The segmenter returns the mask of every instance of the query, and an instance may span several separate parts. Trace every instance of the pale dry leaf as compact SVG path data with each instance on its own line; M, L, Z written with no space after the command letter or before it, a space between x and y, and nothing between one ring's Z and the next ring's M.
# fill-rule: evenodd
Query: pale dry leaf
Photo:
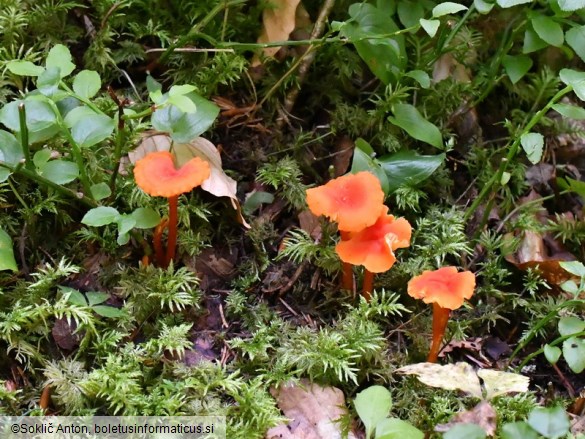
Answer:
M525 376L517 374L487 369L481 369L476 374L483 380L483 384L486 391L486 399L489 400L497 396L509 393L519 392L527 392L529 385L529 378Z
M307 380L302 380L299 384L286 385L277 389L272 388L271 392L277 401L278 406L287 418L291 420L288 425L280 425L269 430L264 438L268 439L342 439L341 424L336 421L349 413L345 407L345 399L342 391L334 387L322 387L316 384L312 384ZM351 439L356 439L356 435L351 431L347 437Z
M270 4L263 10L263 27L261 35L258 39L258 43L264 43L280 41L287 41L290 35L296 26L296 10L301 0L270 0ZM269 47L264 49L265 56L274 56L281 47ZM261 61L255 56L252 62L252 67L259 65Z
M437 432L446 432L458 424L475 424L482 428L489 436L494 436L497 428L497 415L495 410L487 401L483 401L473 408L473 409L456 414L448 423L436 425L435 430Z
M409 365L398 369L397 372L402 374L415 375L422 382L432 387L442 388L448 390L460 390L478 398L482 398L482 392L480 383L476 373L468 363L460 362L453 364L442 365L426 362Z

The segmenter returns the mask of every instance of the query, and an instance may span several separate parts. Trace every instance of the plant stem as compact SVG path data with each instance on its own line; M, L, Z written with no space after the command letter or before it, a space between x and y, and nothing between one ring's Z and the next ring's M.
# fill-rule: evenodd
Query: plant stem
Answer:
M342 267L342 288L351 292L355 294L353 269L353 265L349 263L343 262ZM350 239L349 232L340 231L342 241Z
M366 269L364 269L363 286L362 291L362 295L368 303L371 299L371 294L373 290L374 273Z
M152 105L152 106L138 113L134 114L124 114L121 119L125 121L129 120L138 119L151 115L158 108L154 105Z
M524 366L529 363L532 359L541 354L544 353L544 345L543 347L525 357L518 367L515 368L516 372L520 372ZM570 338L575 337L585 337L585 331L583 331L578 333L570 334L557 338L553 342L549 343L549 346L555 346L561 343Z
M433 303L433 311L432 334L432 342L427 361L432 363L436 363L442 342L444 336L451 311L450 309L442 307L436 303Z
M500 165L496 173L490 178L481 191L467 210L464 216L464 220L467 221L480 205L491 190L494 184L498 181L500 181L502 175L515 157L521 144L521 139L523 135L528 133L542 118L554 104L560 100L565 95L572 91L573 87L568 85L555 94L541 110L535 113L523 130L517 136L510 146L506 159L501 161Z
M34 162L32 161L29 144L28 133L28 129L26 125L26 111L24 101L18 105L19 116L20 132L20 136L21 144L25 161L25 167L30 171L36 173Z
M177 238L178 207L178 195L169 197L169 220L168 229L167 246L165 262L165 268L169 265L172 260L174 260L176 250Z

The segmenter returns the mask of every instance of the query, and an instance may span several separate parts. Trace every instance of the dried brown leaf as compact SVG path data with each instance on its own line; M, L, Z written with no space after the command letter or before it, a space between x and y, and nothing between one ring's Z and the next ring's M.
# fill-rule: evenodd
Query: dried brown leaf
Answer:
M483 401L473 408L473 409L456 414L448 423L443 424L439 424L435 427L435 431L440 432L446 432L458 424L475 424L482 428L486 432L488 436L494 436L497 428L497 415L493 407L487 402L487 401Z

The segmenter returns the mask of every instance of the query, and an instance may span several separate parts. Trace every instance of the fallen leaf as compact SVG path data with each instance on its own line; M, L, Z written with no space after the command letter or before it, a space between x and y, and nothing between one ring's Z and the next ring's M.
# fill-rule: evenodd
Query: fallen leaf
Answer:
M483 341L480 337L477 337L466 340L459 341L455 340L450 341L441 351L439 357L443 358L446 354L451 352L456 349L462 349L477 352L481 351Z
M341 425L338 421L341 417L346 416L348 412L345 406L345 399L342 391L334 387L322 387L316 384L312 384L307 380L301 380L300 384L292 384L283 386L276 389L272 387L271 392L277 401L278 406L291 422L270 429L265 436L266 439L342 439ZM356 439L356 435L352 431L346 436L350 439Z
M489 400L497 396L509 393L522 393L528 391L529 383L529 378L525 376L513 373L499 371L488 369L481 369L476 373L483 381L483 385L486 392L486 399Z
M59 347L66 350L73 350L78 346L82 338L80 333L76 332L77 326L74 320L69 321L65 318L60 318L55 321L52 330L52 336Z
M502 355L509 355L512 351L509 344L497 337L489 337L484 340L483 344L483 348L487 355L495 361L499 360Z
M480 427L490 436L494 436L497 428L497 415L495 409L487 401L483 401L476 405L473 409L456 414L448 423L442 424L438 424L435 428L435 432L446 432L458 424L474 424Z

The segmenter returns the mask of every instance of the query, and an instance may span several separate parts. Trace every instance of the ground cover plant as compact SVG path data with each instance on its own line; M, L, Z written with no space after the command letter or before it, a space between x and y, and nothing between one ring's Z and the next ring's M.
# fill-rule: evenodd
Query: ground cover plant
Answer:
M229 438L315 437L416 438L583 438L585 429L585 177L585 1L576 0L481 0L454 2L398 0L270 0L142 1L0 0L0 415L226 415Z

